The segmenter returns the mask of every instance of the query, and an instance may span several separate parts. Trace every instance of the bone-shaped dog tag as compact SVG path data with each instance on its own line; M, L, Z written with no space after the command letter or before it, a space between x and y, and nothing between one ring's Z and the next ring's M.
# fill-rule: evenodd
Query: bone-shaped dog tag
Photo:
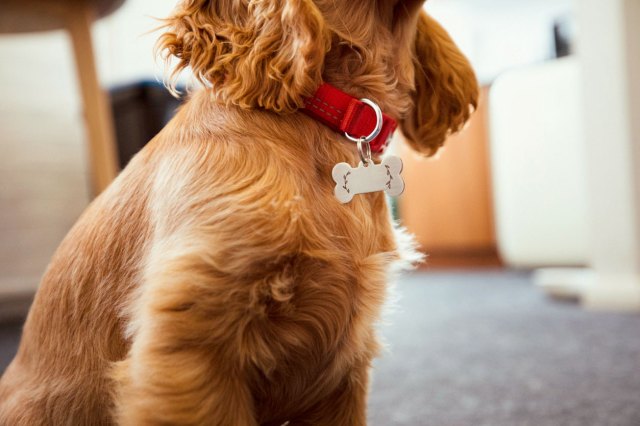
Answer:
M361 161L357 168L352 168L348 163L340 163L334 166L332 174L334 180L336 184L334 191L336 198L343 204L351 201L356 194L360 194L380 191L384 191L391 196L396 196L402 194L405 186L401 174L403 166L402 161L399 157L392 156L388 156L379 164L370 163L365 167Z

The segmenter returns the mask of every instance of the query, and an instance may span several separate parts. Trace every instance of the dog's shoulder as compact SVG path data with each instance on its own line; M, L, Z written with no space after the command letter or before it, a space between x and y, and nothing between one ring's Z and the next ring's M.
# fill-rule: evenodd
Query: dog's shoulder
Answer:
M233 221L225 221L224 229L240 223L244 234L249 217L253 225L290 221L303 212L295 210L304 204L317 201L317 192L331 194L330 161L323 165L325 173L319 172L315 154L309 147L308 141L299 136L305 133L306 117L302 118L297 115L281 116L265 111L240 109L219 104L211 100L204 91L194 95L181 109L165 129L145 148L147 163L154 164L150 187L152 210L160 218L203 220L215 228L210 222L215 218L222 220L225 214L233 216Z

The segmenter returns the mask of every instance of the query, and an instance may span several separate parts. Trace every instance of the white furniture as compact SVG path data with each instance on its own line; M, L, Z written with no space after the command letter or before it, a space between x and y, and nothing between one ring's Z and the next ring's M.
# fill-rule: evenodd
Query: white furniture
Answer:
M588 262L588 241L586 164L580 105L581 91L579 64L574 58L553 61L508 72L497 79L490 92L490 145L498 249L506 264L515 267L530 267L583 265Z

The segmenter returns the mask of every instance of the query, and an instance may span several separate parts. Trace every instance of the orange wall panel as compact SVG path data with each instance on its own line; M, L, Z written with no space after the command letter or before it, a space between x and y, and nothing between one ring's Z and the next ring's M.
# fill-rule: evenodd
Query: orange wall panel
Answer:
M462 253L480 251L490 251L495 249L495 234L491 193L486 100L487 90L483 89L478 109L466 127L461 133L451 136L441 151L433 158L421 158L404 143L400 144L399 153L405 164L403 175L406 181L406 192L399 198L399 211L402 223L415 235L425 251L432 252Z

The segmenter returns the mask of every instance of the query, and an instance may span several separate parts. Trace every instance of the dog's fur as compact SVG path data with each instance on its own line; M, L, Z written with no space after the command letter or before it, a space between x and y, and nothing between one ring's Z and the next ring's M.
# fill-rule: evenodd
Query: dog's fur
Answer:
M402 131L415 151L431 155L442 145L448 133L461 128L477 100L477 84L471 67L443 29L423 12L418 0L184 0L168 22L159 47L178 59L177 70L189 67L208 88L195 93L168 126L138 154L110 187L92 203L58 249L44 277L25 326L19 352L0 382L0 425L170 424L263 425L365 425L369 367L379 349L374 328L385 299L389 269L414 254L396 240L383 193L359 195L348 205L334 200L331 168L340 161L357 162L355 145L297 110L324 80L351 94L376 100L385 112L399 120Z

